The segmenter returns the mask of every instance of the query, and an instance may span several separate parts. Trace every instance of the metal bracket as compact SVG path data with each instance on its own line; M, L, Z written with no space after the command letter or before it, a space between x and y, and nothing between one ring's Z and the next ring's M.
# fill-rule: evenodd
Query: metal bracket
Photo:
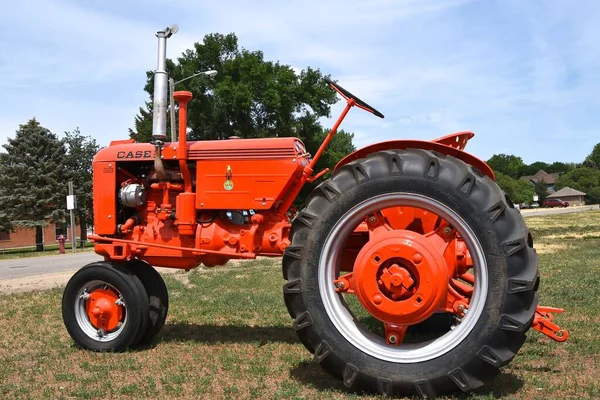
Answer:
M554 317L553 313L557 314L564 312L564 309L551 307L538 306L536 310L532 328L553 339L559 342L563 342L567 340L569 335L567 331L560 328L560 326L552 322Z

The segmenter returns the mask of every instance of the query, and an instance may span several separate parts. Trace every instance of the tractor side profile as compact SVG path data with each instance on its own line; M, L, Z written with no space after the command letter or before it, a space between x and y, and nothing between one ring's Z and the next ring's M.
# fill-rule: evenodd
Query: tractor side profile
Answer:
M63 320L76 345L93 351L119 351L152 341L165 323L168 310L168 294L164 281L153 266L188 270L204 265L209 267L226 264L229 260L262 257L282 257L284 300L299 338L321 366L351 389L433 397L448 392L474 390L490 380L517 354L531 326L558 341L566 340L569 334L553 323L553 314L563 310L538 306L539 271L532 238L522 217L495 182L493 172L486 163L463 151L473 133L461 132L430 141L402 140L377 143L347 155L334 169L330 177L318 184L300 211L292 206L303 186L321 178L327 171L314 171L317 162L350 109L355 106L383 119L384 115L330 79L325 81L347 102L344 110L313 157L298 138L237 139L188 142L186 136L187 105L193 94L183 91L173 93L179 105L179 141L166 143L167 78L166 73L166 41L177 30L170 28L158 32L158 65L155 77L153 143L136 143L132 140L115 141L98 153L93 161L95 251L106 259L83 267L69 281L63 295Z

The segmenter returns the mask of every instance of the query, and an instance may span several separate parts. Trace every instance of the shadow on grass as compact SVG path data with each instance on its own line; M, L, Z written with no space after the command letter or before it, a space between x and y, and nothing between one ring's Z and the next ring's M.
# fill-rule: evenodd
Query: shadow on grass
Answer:
M178 342L217 343L257 343L261 345L269 343L284 343L295 344L299 343L298 337L292 328L287 326L261 327L254 327L243 325L232 325L192 324L172 323L164 326L159 335L160 339L149 347L152 347L158 343ZM314 388L320 391L338 390L348 392L344 385L324 371L319 365L312 362L303 361L299 363L290 370L290 377L305 386ZM511 373L502 371L488 384L474 392L475 394L500 398L517 393L523 387L523 380ZM472 394L455 393L457 399L470 398Z
M318 365L314 363L304 361L296 365L290 372L290 377L303 385L322 391L338 390L349 392L342 383L328 374ZM502 398L506 396L515 394L523 387L523 382L520 378L509 372L500 372L493 380L492 382L477 390L471 394L467 393L463 393L457 388L456 398L462 399L471 398L473 394L479 395L490 396L494 398Z
M268 327L237 325L225 325L223 326L208 324L203 325L174 323L165 325L159 334L160 342L183 342L192 341L202 343L259 343L259 345L263 345L267 343L299 343L298 337L292 328L288 326L276 326Z

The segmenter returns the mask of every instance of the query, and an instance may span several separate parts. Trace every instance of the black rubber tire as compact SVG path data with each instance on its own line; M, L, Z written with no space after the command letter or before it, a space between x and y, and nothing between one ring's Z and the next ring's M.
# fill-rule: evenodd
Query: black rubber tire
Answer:
M68 332L77 345L81 348L96 351L112 351L119 352L137 344L148 326L148 300L141 282L134 274L121 264L106 262L95 262L85 266L75 273L65 287L62 300L62 309L63 321ZM122 333L114 339L110 341L103 342L92 339L82 331L76 319L74 308L79 290L89 281L100 280L111 285L120 292L127 307L128 321Z
M149 312L148 316L149 322L148 326L145 332L142 336L138 344L143 345L150 344L162 328L164 326L168 312L169 300L167 287L160 273L145 261L135 259L130 261L127 265L130 271L134 273L142 283L148 298L149 304Z
M307 205L294 220L290 234L292 242L283 256L284 298L299 338L323 368L353 390L377 391L385 395L404 394L431 398L448 392L473 390L492 380L502 366L510 362L525 341L525 333L530 328L538 301L537 290L539 283L537 260L531 237L519 212L491 179L456 158L418 149L379 151L344 166L316 188L307 201ZM467 337L455 347L439 357L419 363L396 363L385 361L362 352L345 339L333 324L324 308L319 288L318 267L323 245L336 222L353 206L376 195L395 192L408 192L428 196L450 207L471 227L484 250L489 279L484 311Z

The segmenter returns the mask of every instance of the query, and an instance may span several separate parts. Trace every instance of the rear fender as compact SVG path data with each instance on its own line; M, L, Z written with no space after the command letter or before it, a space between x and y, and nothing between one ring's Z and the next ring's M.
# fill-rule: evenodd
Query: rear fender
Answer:
M432 141L408 140L397 140L381 142L362 148L348 155L344 158L336 165L334 170L337 170L346 164L357 159L364 158L368 155L375 152L393 149L406 149L413 148L434 151L457 158L470 165L491 179L495 180L494 172L485 162L474 156L463 151L467 141L475 135L471 132L460 132L436 139Z

